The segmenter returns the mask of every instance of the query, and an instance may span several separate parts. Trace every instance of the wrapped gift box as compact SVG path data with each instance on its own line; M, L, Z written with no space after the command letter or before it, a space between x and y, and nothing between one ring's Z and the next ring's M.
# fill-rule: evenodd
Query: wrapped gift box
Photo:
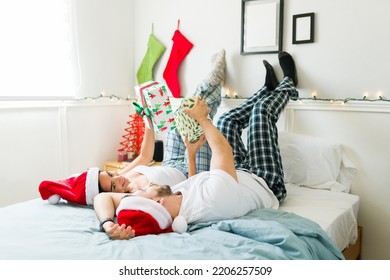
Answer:
M143 116L145 120L145 124L156 133L160 133L176 129L176 124L175 119L172 107L165 86L158 83L154 81L150 81L139 85L135 87L135 90L140 102L134 104L139 114Z
M184 98L181 102L180 106L176 113L176 124L178 132L183 136L187 136L190 143L191 142L196 142L200 137L203 133L203 131L201 127L197 121L193 119L189 116L183 111L187 108L192 108L195 104L195 99L193 98ZM209 116L209 120L211 121L211 119Z

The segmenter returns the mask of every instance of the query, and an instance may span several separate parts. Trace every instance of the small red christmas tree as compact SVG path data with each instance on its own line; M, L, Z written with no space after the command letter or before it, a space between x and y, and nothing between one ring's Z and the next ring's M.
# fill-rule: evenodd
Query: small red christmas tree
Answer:
M125 128L126 134L122 135L124 141L120 142L120 146L121 146L118 150L118 161L131 160L135 159L139 155L144 135L145 125L142 117L136 113L129 115L128 127Z

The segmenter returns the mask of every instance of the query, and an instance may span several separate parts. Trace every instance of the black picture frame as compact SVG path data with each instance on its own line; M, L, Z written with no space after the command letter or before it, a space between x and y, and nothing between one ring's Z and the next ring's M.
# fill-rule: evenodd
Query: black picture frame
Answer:
M279 53L283 47L283 24L284 0L242 0L241 7L241 44L240 53L243 55L273 53Z
M292 43L294 44L298 44L313 43L314 41L314 29L315 13L303 13L305 14L301 14L293 15L293 34Z

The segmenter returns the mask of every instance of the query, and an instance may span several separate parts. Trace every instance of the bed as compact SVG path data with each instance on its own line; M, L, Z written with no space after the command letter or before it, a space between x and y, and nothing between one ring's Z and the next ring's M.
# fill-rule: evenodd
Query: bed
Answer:
M360 249L357 219L360 198L348 192L352 181L354 168L345 156L341 145L293 134L280 134L280 141L283 163L286 167L285 177L288 196L278 209L260 209L241 217L234 219L191 225L186 233L172 233L142 236L126 241L110 240L106 234L99 231L99 224L92 207L78 205L62 201L56 205L51 205L39 198L0 208L0 260L45 260L49 259L62 260L78 259L89 260L101 259L106 260L126 260L135 259L139 260L176 259L185 260L216 259L220 260L235 259L249 260L258 259L276 260L295 259L309 260L325 259L330 260L358 258ZM320 177L311 165L313 160L321 171ZM303 155L308 153L312 154L309 159ZM302 160L306 163L298 165L298 160ZM299 170L294 170L294 166L299 166ZM322 157L319 163L316 156ZM310 149L305 141L309 143Z

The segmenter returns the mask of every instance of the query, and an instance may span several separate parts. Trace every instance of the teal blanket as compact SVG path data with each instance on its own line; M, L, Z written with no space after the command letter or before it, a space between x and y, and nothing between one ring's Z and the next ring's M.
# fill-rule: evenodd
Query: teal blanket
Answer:
M92 208L64 203L56 205L50 205L40 199L0 208L0 259L39 259L43 260L50 259L60 260L73 259L85 259L89 260L100 259L127 260L133 259L162 260L174 259L181 260L202 259L233 260L240 259L244 260L265 259L269 260L302 259L306 260L317 259L344 259L342 254L319 225L307 219L294 214L271 209L258 210L240 218L215 222L199 224L190 226L189 232L183 234L173 233L137 237L131 240L122 241L118 240L110 240L106 234L99 231L97 219Z

